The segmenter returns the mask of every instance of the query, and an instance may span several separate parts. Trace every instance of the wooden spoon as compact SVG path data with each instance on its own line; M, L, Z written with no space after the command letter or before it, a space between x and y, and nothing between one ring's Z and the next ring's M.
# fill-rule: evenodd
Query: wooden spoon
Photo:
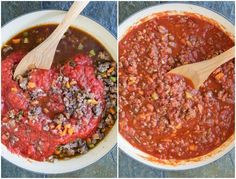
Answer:
M80 1L75 1L72 5L62 21L48 38L43 42L35 48L28 53L20 62L17 66L14 73L14 78L18 75L23 74L28 68L28 67L33 65L37 68L46 69L50 69L53 61L56 49L62 37L72 23L86 6L88 3L88 1L84 1L78 2Z
M198 89L204 82L215 69L228 61L235 57L235 46L217 56L214 57L208 60L203 61L191 64L184 65L173 69L167 73L175 74L183 76L188 79L192 81L194 89Z

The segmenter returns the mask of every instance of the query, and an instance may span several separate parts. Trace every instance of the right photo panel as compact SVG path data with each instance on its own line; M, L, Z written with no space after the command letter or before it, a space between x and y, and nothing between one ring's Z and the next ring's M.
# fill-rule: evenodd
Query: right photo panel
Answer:
M119 120L118 139L119 155L118 172L120 178L163 178L167 177L174 178L234 178L235 168L234 134L235 130L235 63L234 59L235 53L234 43L235 1L170 2L166 1L125 1L119 2L118 37L119 69Z

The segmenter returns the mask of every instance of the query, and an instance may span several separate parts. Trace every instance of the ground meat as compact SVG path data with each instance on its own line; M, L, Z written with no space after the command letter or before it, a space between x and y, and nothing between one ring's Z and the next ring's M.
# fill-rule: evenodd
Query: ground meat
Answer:
M98 66L98 70L99 72L103 72L107 71L108 67L109 69L110 64L108 61L107 63L103 63Z
M96 127L101 119L101 111L99 114L93 115L92 108L100 104L100 111L104 110L103 88L102 84L95 78L93 68L89 66L91 63L89 58L82 56L75 59L76 66L73 68L84 68L84 70L90 69L86 72L88 76L81 77L78 81L70 77L66 77L65 74L62 74L62 80L57 80L58 75L56 69L54 69L47 71L39 69L34 69L24 74L24 78L18 81L20 87L17 87L16 82L12 80L8 81L9 85L16 85L16 87L8 87L6 82L5 81L2 90L4 91L3 95L5 106L9 109L15 108L22 103L24 99L18 98L19 103L11 103L9 104L6 98L8 88L12 91L12 98L15 99L20 95L25 98L26 101L30 100L28 107L23 109L23 120L30 125L28 126L21 126L22 122L15 121L16 117L15 111L10 110L4 117L13 119L7 122L7 128L2 127L2 131L10 133L13 137L8 140L4 140L3 143L9 147L14 145L13 150L19 151L20 154L38 160L42 160L53 154L53 147L69 142L78 137L86 138ZM31 132L27 140L33 141L25 144L28 145L30 154L25 153L25 149L22 148L20 143L24 143L26 139L24 133L29 129L33 129L34 132ZM51 90L52 83L62 90L61 94L53 95L54 89ZM43 137L48 135L47 139L48 141L51 137L55 138L51 142L50 147L40 140L47 140ZM86 78L93 78L93 83L86 84ZM77 71L70 68L70 71L64 69L63 73L69 73ZM77 111L82 111L81 116L73 116ZM1 68L5 69L7 62L6 61ZM85 67L77 64L83 64L84 62L87 66ZM69 116L64 115L62 112L69 113ZM47 147L51 148L45 154ZM72 84L73 79L77 83ZM95 90L97 86L100 91ZM9 60L14 59L9 56ZM69 63L64 66L68 67ZM92 103L88 102L92 99ZM19 128L15 131L15 127ZM13 56L18 54L12 54ZM19 55L19 60L21 59Z
M117 96L116 71L114 68L114 72L110 73L106 73L111 67L115 67L116 69L116 65L114 62L108 61L110 62L104 61L98 61L97 66L101 68L101 66L107 66L106 71L100 72L97 74L97 78L103 81L104 87L104 94L106 94L105 100L106 102L105 110L103 112L102 108L102 105L98 103L92 107L92 111L94 115L99 115L103 113L103 118L98 125L98 128L95 133L90 138L84 139L79 139L68 144L59 146L58 148L58 152L55 152L54 155L55 158L59 158L70 157L74 155L87 153L89 149L93 148L103 139L105 135L108 131L114 124L116 119L116 114ZM82 106L86 100L86 95L82 93L78 93L79 97L76 99L79 99L79 105ZM81 110L78 110L74 115L78 116L82 115ZM95 96L91 94L87 95L93 98ZM103 74L105 73L106 75Z
M25 74L17 77L16 82L12 78L13 72L18 62L23 58L25 54L38 45L49 36L56 27L56 25L41 25L27 30L18 34L7 42L2 49L2 107L2 143L7 146L10 151L35 160L47 160L51 162L56 158L63 158L86 153L90 149L94 147L108 132L111 129L112 125L106 123L105 119L108 114L112 114L112 120L116 121L116 63L111 56L101 44L88 34L71 27L64 35L57 48L54 61L51 70L36 69L33 65ZM16 137L20 140L14 138L10 140L11 135ZM72 144L78 142L78 146ZM64 150L56 150L62 148Z
M109 54L107 52L103 51L104 52L99 52L98 56L100 59L108 61L112 59L111 58Z
M193 15L161 15L140 24L129 31L119 43L119 131L131 144L145 152L161 159L188 159L203 155L213 150L227 140L234 133L234 59L226 63L214 71L205 83L201 87L199 91L192 88L189 81L179 76L166 74L169 71L178 66L208 59L232 47L234 43L221 29L207 21Z

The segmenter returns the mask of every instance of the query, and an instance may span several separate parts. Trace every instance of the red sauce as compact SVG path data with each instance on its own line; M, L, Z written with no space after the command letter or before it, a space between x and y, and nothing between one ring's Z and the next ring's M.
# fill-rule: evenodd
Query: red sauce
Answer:
M103 110L104 106L104 96L103 92L104 88L102 82L96 78L92 61L93 60L85 55L77 55L74 59L74 64L72 67L69 62L59 68L54 68L50 70L34 69L28 73L28 84L35 84L27 90L20 88L16 81L12 80L13 68L22 58L25 55L21 52L12 52L2 63L2 121L2 135L2 143L7 146L10 151L37 160L43 160L45 159L54 153L56 146L70 142L78 138L85 138L91 135L96 128L102 116L101 112L96 115L92 112L93 105L88 104L84 104L83 108L83 112L79 118L72 115L61 124L57 125L51 119L56 117L56 115L61 113L65 110L66 106L63 102L64 96L66 94L53 92L52 86L58 87L58 89L63 88L64 83L57 80L61 72L64 77L68 78L69 83L73 80L77 83L69 88L76 88L75 92L81 90L94 95L93 97ZM36 109L34 104L32 104L32 93L39 89L43 91L45 95L34 97L40 103L36 105L40 110L37 116L31 117L30 114L32 109ZM9 115L10 109L14 116L22 112L23 114L19 121L12 119ZM46 124L49 128L46 132L43 128ZM66 126L70 127L65 131ZM42 110L46 108L47 110Z
M181 15L172 15L162 14L155 17L132 28L122 39L119 43L119 102L120 106L119 117L119 130L123 137L127 139L133 146L160 159L188 159L204 155L218 147L228 139L234 132L234 110L235 106L234 101L234 59L224 64L213 72L209 78L199 90L193 89L189 82L182 77L174 75L167 75L167 72L178 66L208 59L221 53L234 45L233 40L217 26L209 21L191 14Z
M30 51L44 41L56 28L58 24L46 24L27 29L17 34L6 42L1 49L2 63L2 107L1 134L2 142L10 151L29 158L40 161L44 160L52 162L56 159L62 159L84 154L94 147L107 135L114 124L116 119L117 94L116 63L102 44L87 33L71 26L64 35L57 47L51 70L32 69L13 80L12 75L16 66L26 53Z

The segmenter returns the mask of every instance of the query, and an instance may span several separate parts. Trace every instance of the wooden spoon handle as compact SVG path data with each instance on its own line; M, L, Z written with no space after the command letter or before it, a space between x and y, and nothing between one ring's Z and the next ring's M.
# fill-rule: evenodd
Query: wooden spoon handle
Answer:
M88 3L88 1L75 1L70 8L63 20L58 26L52 34L53 35L57 36L55 37L60 39L61 39L61 38L65 32L66 32L68 28L73 22L85 7Z
M85 7L88 3L88 1L80 1L82 2L75 1L65 16L63 20L48 38L43 42L35 48L28 53L20 62L17 66L14 73L14 79L18 74L23 74L27 69L29 65L34 64L37 68L46 69L50 69L53 61L56 49L62 37L69 27L79 14Z
M55 43L57 45L61 39L62 37L69 27L81 12L89 2L90 1L75 1L70 8L63 20L53 32L46 40L46 41L51 42L48 47L49 49L52 44L54 47Z

